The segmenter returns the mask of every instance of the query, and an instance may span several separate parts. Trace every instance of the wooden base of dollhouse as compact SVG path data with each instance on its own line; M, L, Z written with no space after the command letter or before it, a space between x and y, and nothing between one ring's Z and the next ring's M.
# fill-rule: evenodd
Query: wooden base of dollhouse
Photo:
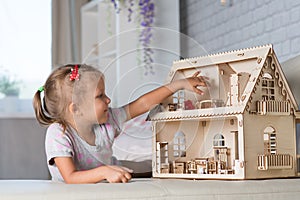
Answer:
M173 174L169 173L167 174L153 173L153 178L170 178L187 179L232 179L230 180L246 179L242 176L239 176L231 174L226 174L226 176L223 176L219 174Z
M152 176L154 177L152 178L158 178L165 179L163 178L180 179L189 179L194 180L192 179L199 180L201 179L206 180L245 180L264 179L284 178L295 178L300 177L300 173L294 174L296 175L284 176L284 175L276 177L272 176L265 176L249 177L249 178L242 175L230 174L171 174L173 173L164 174L153 172Z

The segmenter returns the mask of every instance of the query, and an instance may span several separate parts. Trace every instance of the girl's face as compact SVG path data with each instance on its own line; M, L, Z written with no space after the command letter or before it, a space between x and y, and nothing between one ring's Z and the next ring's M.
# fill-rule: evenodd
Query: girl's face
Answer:
M111 101L106 95L105 93L105 89L104 80L101 78L97 84L90 83L86 83L89 85L85 94L84 99L79 100L82 102L79 105L78 110L79 110L78 114L74 115L77 126L82 126L80 125L87 126L97 124L102 124L107 122L108 118L108 106Z
M94 106L97 123L102 124L108 121L108 106L111 101L109 97L106 96L105 91L105 87L104 80L101 78L98 83L97 87L94 94Z

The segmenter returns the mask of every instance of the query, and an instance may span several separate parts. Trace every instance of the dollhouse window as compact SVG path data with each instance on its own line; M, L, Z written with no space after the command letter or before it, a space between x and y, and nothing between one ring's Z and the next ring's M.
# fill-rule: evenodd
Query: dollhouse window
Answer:
M173 145L174 157L185 157L186 155L186 145L185 134L182 132L180 131L175 133L173 141Z
M213 139L213 146L225 146L225 139L223 135L221 134L216 134Z
M271 127L266 127L264 131L264 153L267 154L276 154L277 148L276 136L275 129Z
M185 98L184 91L182 90L180 90L174 94L173 97L173 103L177 105L177 109L179 110L184 109L184 104Z
M275 83L274 79L271 74L267 73L265 73L262 78L262 100L266 101L269 100L275 100Z

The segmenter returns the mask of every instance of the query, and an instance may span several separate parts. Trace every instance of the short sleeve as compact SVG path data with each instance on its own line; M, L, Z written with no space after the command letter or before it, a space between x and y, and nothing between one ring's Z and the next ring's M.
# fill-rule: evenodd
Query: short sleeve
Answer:
M45 144L47 159L49 165L53 165L54 163L54 158L57 157L73 157L74 153L74 151L72 147L71 141L68 136L68 134L64 132L62 127L58 124L56 123L51 125L50 125L47 131L46 137Z
M109 108L109 110L108 123L113 126L114 129L116 130L115 137L119 135L122 130L124 124L127 119L127 115L124 107L120 107L122 108Z

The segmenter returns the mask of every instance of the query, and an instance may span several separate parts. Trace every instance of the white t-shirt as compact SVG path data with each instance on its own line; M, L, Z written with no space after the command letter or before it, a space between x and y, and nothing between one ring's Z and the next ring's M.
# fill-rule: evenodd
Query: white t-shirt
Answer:
M90 145L82 139L79 136L73 128L69 128L63 133L63 128L60 124L56 123L51 124L48 128L47 131L45 143L47 159L48 163L48 167L53 180L58 181L64 181L54 161L54 157L72 157L74 163L77 170L86 170L94 168L105 165L113 165L117 164L115 159L113 159L112 154L112 147L114 140L120 133L122 129L124 123L127 117L124 108L109 108L108 123L100 125L96 124L94 127L95 138L95 146Z

